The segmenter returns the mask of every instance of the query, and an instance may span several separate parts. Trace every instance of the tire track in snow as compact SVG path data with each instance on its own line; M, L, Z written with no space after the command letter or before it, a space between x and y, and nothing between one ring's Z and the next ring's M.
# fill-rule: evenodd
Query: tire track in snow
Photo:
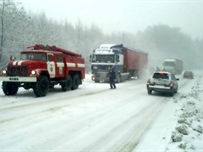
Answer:
M100 138L87 147L81 150L81 152L84 151L98 151L98 149L104 151L111 151L122 152L127 151L129 152L133 150L147 131L153 122L156 118L156 116L160 113L162 109L165 105L169 99L165 98L163 98L163 99L156 103L157 104L151 103L151 105L148 105L138 113L136 113L111 130ZM107 141L111 141L114 140L114 142L108 143L105 142Z

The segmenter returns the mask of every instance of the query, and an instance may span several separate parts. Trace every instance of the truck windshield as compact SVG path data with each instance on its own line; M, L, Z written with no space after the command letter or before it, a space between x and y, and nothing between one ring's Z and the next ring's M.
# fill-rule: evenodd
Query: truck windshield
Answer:
M169 66L174 67L174 62L164 62L164 66Z
M22 53L20 57L21 60L41 60L46 61L47 59L47 58L46 54L42 53L35 53L29 52L31 53Z
M114 55L93 55L92 60L92 62L103 62L110 63L114 63L115 59L114 60Z

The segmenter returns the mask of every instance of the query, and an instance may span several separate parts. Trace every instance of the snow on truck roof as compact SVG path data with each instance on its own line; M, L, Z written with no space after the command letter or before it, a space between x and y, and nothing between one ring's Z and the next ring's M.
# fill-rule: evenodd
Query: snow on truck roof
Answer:
M125 48L133 51L140 52L146 54L147 54L147 52L137 49L128 47L124 47L123 44L101 44L100 47L97 48L99 49L103 50L101 49L109 50L113 48Z
M50 53L50 51L48 50L34 50L35 53ZM21 51L21 53L33 53L33 50L29 49L24 49L26 50ZM61 54L63 52L53 52L56 54Z
M111 45L112 46L116 44L101 44L99 48L102 49L110 49Z
M53 51L55 53L59 52L69 56L82 57L82 55L68 50L62 49L64 48L56 47L54 44L53 46L38 44L36 44L32 46L29 46L25 49L31 50L35 50L33 51L39 50L43 50L43 52L47 51L51 52L49 51Z
M99 47L99 49L111 49L113 47L123 47L123 44L101 44Z
M175 61L175 59L165 59L164 61L170 62Z
M182 62L182 60L178 59L165 59L164 62L173 62L177 61Z

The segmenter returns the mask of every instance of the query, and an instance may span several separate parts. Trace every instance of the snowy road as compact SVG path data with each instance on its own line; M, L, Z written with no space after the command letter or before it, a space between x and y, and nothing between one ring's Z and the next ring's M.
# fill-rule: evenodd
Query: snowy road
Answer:
M156 94L148 95L146 89L146 80L136 80L128 81L118 84L116 90L109 90L109 85L104 83L93 83L88 76L81 87L78 90L66 92L61 92L60 87L56 88L48 93L46 97L36 98L31 90L20 89L16 96L5 96L0 89L0 152L9 151L24 151L22 152L39 151L75 152L82 151L91 152L95 151L112 152L136 151L136 147L144 137L146 133L152 125L160 116L164 108L166 108L172 104L174 97L179 96L179 93L173 97ZM179 91L193 81L187 81L182 79L179 83Z

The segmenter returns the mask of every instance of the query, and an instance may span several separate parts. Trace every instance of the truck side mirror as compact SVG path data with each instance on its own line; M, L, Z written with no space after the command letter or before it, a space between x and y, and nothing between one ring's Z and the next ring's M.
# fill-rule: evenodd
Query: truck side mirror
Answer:
M119 56L120 55L116 55L116 62L119 62L120 61Z
M90 63L92 59L92 55L90 55L89 57L89 61Z

